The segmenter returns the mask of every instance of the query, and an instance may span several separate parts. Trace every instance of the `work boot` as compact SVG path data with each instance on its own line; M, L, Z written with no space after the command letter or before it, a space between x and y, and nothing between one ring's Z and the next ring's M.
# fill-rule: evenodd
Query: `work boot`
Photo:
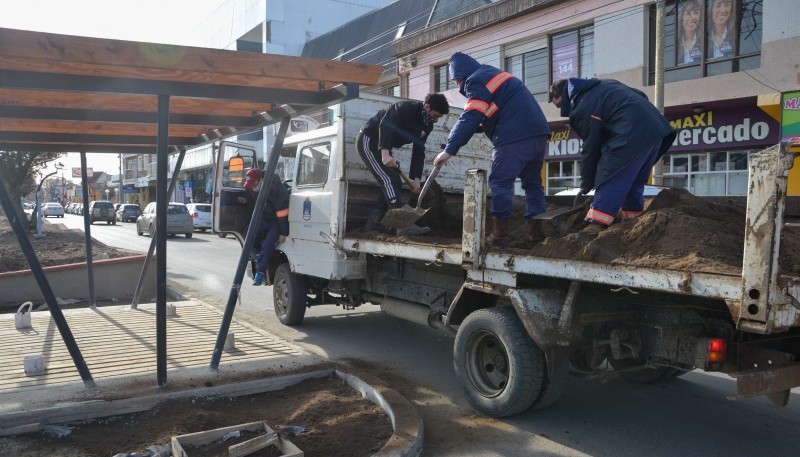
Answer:
M509 220L499 220L496 216L492 216L493 223L492 232L486 239L488 245L504 248L509 246Z
M536 243L543 241L547 237L542 233L540 224L538 222L531 219L526 220L527 228L527 234L529 242Z
M370 231L385 231L384 227L381 222L385 214L385 211L377 210L372 210L366 223L363 230Z
M411 224L410 226L402 228L398 228L396 232L397 236L417 236L427 234L432 230L428 227L420 227L415 224Z

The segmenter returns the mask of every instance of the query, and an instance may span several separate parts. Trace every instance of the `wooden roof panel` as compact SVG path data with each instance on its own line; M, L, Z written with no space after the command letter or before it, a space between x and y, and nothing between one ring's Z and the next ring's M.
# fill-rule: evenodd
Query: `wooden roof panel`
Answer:
M135 150L155 152L159 98L168 95L170 150L198 145L233 134L256 130L291 114L296 115L357 96L359 85L374 85L384 69L380 66L316 59L150 43L62 35L0 28L0 149L55 151L115 152ZM283 109L281 105L291 105L291 109Z

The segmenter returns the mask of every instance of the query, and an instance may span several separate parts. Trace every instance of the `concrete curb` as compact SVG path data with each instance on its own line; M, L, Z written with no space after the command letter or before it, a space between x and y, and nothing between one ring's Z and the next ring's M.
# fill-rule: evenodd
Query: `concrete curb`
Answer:
M413 405L398 393L382 384L379 380L363 374L357 376L335 368L326 369L265 379L218 385L117 400L106 400L75 403L0 415L0 436L7 436L20 433L29 433L39 431L44 425L86 420L104 416L128 414L147 410L166 400L187 397L218 396L240 396L283 389L307 379L337 376L366 398L382 408L389 416L393 429L393 434L385 445L374 455L382 457L413 457L421 455L423 440L423 422Z

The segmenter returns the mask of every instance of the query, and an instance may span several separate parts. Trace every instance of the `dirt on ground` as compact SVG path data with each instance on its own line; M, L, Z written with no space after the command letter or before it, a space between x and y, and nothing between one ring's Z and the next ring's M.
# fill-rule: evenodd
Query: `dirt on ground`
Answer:
M147 411L98 419L81 423L62 424L66 429L0 438L0 455L23 457L78 457L139 456L150 455L148 449L161 451L175 436L262 421L273 430L299 448L307 457L320 456L356 457L373 455L388 442L393 432L388 415L381 408L363 397L337 376L311 379L275 392L237 397L198 397L166 401ZM228 447L242 440L233 437L225 441L215 440L205 446L193 446L183 449L192 457L228 455ZM257 456L283 455L273 447L248 455ZM59 438L56 432L66 430L69 434ZM182 440L181 446L190 441Z
M86 252L84 232L77 229L68 229L56 219L49 218L42 221L42 237L36 237L37 231L27 231L29 240L42 267L85 262L87 257ZM0 213L0 273L30 269L28 262L5 214ZM98 241L92 239L92 258L115 258L141 254L141 253L110 247Z

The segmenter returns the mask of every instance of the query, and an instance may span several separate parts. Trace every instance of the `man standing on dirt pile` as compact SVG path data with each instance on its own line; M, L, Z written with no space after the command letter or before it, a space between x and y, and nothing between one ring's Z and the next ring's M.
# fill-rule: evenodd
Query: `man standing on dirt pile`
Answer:
M582 232L596 234L611 225L621 209L622 220L637 218L642 213L644 206L643 191L654 165L668 149L675 138L676 133L662 113L651 104L644 93L614 80L571 78L552 83L549 95L550 101L561 110L561 116L569 117L570 125L582 139L581 192L585 194L595 188L594 198L585 219L589 224Z
M491 211L493 222L492 232L487 239L488 244L500 247L509 246L509 221L511 217L514 192L514 183L517 177L521 179L526 198L526 210L523 217L528 221L528 237L530 241L539 241L543 238L530 218L546 210L541 174L548 136L550 132L546 119L538 103L522 81L510 74L492 66L479 64L474 58L456 51L449 60L449 75L459 86L460 93L468 99L464 111L450 133L444 150L434 159L434 165L445 164L477 132L483 131L492 141L492 166L487 182L492 192Z
M289 211L289 192L278 175L274 173L263 210L253 249L258 253L256 259L256 273L252 285L259 286L264 283L266 270L269 264L276 245L283 242L289 233L288 215ZM247 191L246 196L239 196L237 200L240 204L246 205L253 211L260 190L263 188L264 174L262 170L254 168L246 172L246 180L243 187ZM259 217L254 213L252 217Z
M425 143L437 120L449 112L449 104L443 94L433 93L426 96L424 102L414 101L404 101L395 103L385 110L381 110L364 124L357 137L356 144L359 154L380 185L382 193L370 214L365 230L384 230L381 222L388 209L401 208L403 204L400 198L401 181L399 164L391 153L391 149L413 143L409 175L413 183L412 192L420 193L420 180L424 165ZM415 236L430 232L430 228L412 224L406 227L398 227L395 234Z

